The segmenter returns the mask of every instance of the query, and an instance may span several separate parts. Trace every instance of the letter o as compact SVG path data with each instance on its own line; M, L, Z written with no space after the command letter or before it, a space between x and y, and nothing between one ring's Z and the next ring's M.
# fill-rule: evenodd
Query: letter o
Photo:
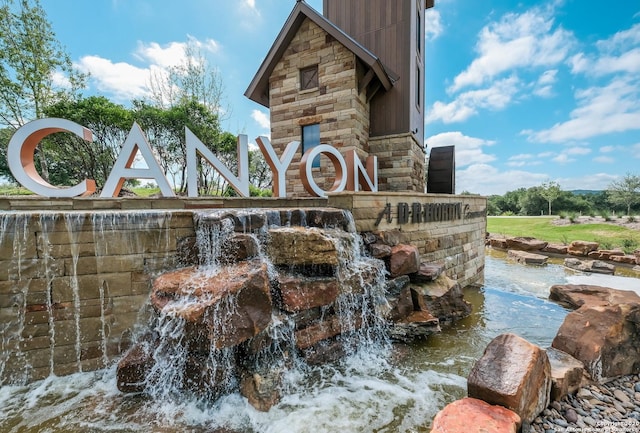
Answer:
M326 144L321 144L306 151L301 160L300 169L300 176L305 190L312 195L319 197L326 197L326 192L340 192L344 190L347 183L347 179L345 175L347 168L346 162L338 150L331 146ZM313 161L315 157L322 153L326 155L332 163L335 169L335 179L334 183L329 191L322 190L317 184L313 178L312 169L312 164L307 162Z

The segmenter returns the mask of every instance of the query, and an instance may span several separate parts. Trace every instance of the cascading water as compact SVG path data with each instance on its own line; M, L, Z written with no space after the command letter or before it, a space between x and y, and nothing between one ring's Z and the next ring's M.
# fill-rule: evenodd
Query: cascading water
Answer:
M249 387L258 396L251 403L265 410L277 403L281 393L301 393L304 379L313 369L309 366L325 358L335 360L342 356L353 356L360 351L378 351L390 347L383 318L377 312L379 305L386 302L384 294L384 265L381 261L364 257L360 238L350 213L335 211L329 222L319 220L305 231L331 244L327 258L305 260L295 256L310 252L308 242L299 225L310 219L305 211L227 211L201 212L196 215L196 230L197 269L190 274L189 281L180 283L189 287L170 295L159 289L151 297L157 312L151 324L151 330L143 336L132 357L138 364L140 352L147 357L143 362L144 377L127 377L133 369L123 360L121 389L141 391L160 399L175 398L186 391L209 400ZM225 285L225 279L236 280L259 268L265 268L268 282L268 323L247 337L216 335L222 333L234 334L233 324L254 305L245 306L248 288L229 295L208 290L207 285ZM291 305L283 297L300 295L280 293L280 286L291 280L301 284L318 279L336 289L329 300ZM274 263L268 251L273 245L274 230L278 230L277 237L292 238L292 264L286 260ZM282 226L290 228L293 232L281 231ZM196 321L192 317L204 310Z

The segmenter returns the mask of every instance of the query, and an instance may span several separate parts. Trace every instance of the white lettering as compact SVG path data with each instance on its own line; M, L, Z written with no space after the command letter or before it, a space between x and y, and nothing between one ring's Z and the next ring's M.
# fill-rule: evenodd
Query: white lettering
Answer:
M267 163L271 169L273 174L273 186L272 188L274 197L286 197L286 172L294 157L300 145L299 141L293 141L288 144L280 159L278 158L268 138L261 136L255 139L265 158Z

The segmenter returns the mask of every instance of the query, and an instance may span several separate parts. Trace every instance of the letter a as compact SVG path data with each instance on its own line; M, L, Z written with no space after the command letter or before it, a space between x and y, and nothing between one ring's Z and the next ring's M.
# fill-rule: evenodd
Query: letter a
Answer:
M104 186L100 197L117 197L126 179L151 179L155 180L161 191L163 196L168 197L175 197L175 194L161 168L142 130L138 124L134 123L123 145L120 153L108 178ZM132 168L136 155L139 150L148 168Z

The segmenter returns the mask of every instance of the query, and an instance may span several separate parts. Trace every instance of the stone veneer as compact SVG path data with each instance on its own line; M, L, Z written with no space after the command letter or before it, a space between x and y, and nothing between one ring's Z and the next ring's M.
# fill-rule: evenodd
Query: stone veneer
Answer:
M423 146L417 142L412 134L407 133L380 137L372 137L369 143L370 153L378 157L379 191L414 191L418 193L425 192L425 152Z
M135 324L144 318L152 279L161 272L181 266L176 260L182 240L194 237L193 209L205 208L292 207L327 206L351 210L358 232L391 232L418 247L424 261L443 264L447 275L464 286L482 283L484 263L484 237L486 229L486 199L481 197L400 193L340 193L325 199L85 199L45 199L37 197L0 198L0 330L0 384L21 383L44 378L52 372L58 375L100 369L109 364L128 348ZM407 210L407 221L398 220L398 206ZM388 208L390 223L386 214L376 226L376 219Z
M277 154L281 155L289 142L296 140L301 141L301 131L303 125L320 124L320 142L332 145L343 153L348 150L356 149L362 161L368 156L369 124L369 105L366 100L366 89L359 93L359 81L364 75L364 69L360 65L355 55L307 17L270 76L271 140ZM288 185L287 192L289 196L309 196L300 181L299 169L302 150L302 145L287 172ZM320 168L314 168L314 181L327 191L333 183L335 172L327 157L322 157ZM319 87L313 89L300 91L300 69L318 64Z

